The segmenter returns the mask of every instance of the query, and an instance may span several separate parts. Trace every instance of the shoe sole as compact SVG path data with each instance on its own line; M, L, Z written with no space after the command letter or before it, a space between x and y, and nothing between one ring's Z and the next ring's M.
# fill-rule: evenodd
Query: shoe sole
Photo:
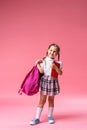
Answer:
M52 121L48 121L50 125L51 124L54 124L56 122Z
M32 125L36 125L40 123L40 121L35 123L31 122L28 124Z

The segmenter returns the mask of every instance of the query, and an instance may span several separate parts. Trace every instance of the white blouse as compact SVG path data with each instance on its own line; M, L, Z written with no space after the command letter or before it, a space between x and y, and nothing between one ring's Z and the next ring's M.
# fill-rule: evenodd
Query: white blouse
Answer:
M52 59L48 57L46 57L40 65L41 65L42 68L43 66L44 71L44 75L50 76L51 75L52 67L51 69L51 64L52 64L54 60L60 64L60 68L62 68L62 62L61 61L57 61L54 59Z

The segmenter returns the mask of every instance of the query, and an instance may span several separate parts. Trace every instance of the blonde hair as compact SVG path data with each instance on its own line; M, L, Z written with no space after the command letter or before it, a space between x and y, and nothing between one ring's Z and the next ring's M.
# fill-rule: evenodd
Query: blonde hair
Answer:
M53 43L48 46L48 51L52 45L53 46L56 47L57 50L58 60L60 59L60 48L57 44ZM46 52L46 55L48 55L48 52Z

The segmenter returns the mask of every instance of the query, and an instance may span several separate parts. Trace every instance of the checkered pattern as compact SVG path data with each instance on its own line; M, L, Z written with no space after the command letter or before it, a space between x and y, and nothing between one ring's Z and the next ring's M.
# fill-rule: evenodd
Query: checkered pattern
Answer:
M58 80L59 79L48 76L45 76L45 75L41 77L40 82L40 89L43 95L47 95L51 96L56 95L59 93L60 89L59 85Z

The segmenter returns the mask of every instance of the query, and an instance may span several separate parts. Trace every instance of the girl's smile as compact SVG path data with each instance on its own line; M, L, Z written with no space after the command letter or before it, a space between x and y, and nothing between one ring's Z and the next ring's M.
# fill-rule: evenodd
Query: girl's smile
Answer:
M48 57L52 58L56 58L55 57L57 54L57 50L55 46L51 46L48 50Z

